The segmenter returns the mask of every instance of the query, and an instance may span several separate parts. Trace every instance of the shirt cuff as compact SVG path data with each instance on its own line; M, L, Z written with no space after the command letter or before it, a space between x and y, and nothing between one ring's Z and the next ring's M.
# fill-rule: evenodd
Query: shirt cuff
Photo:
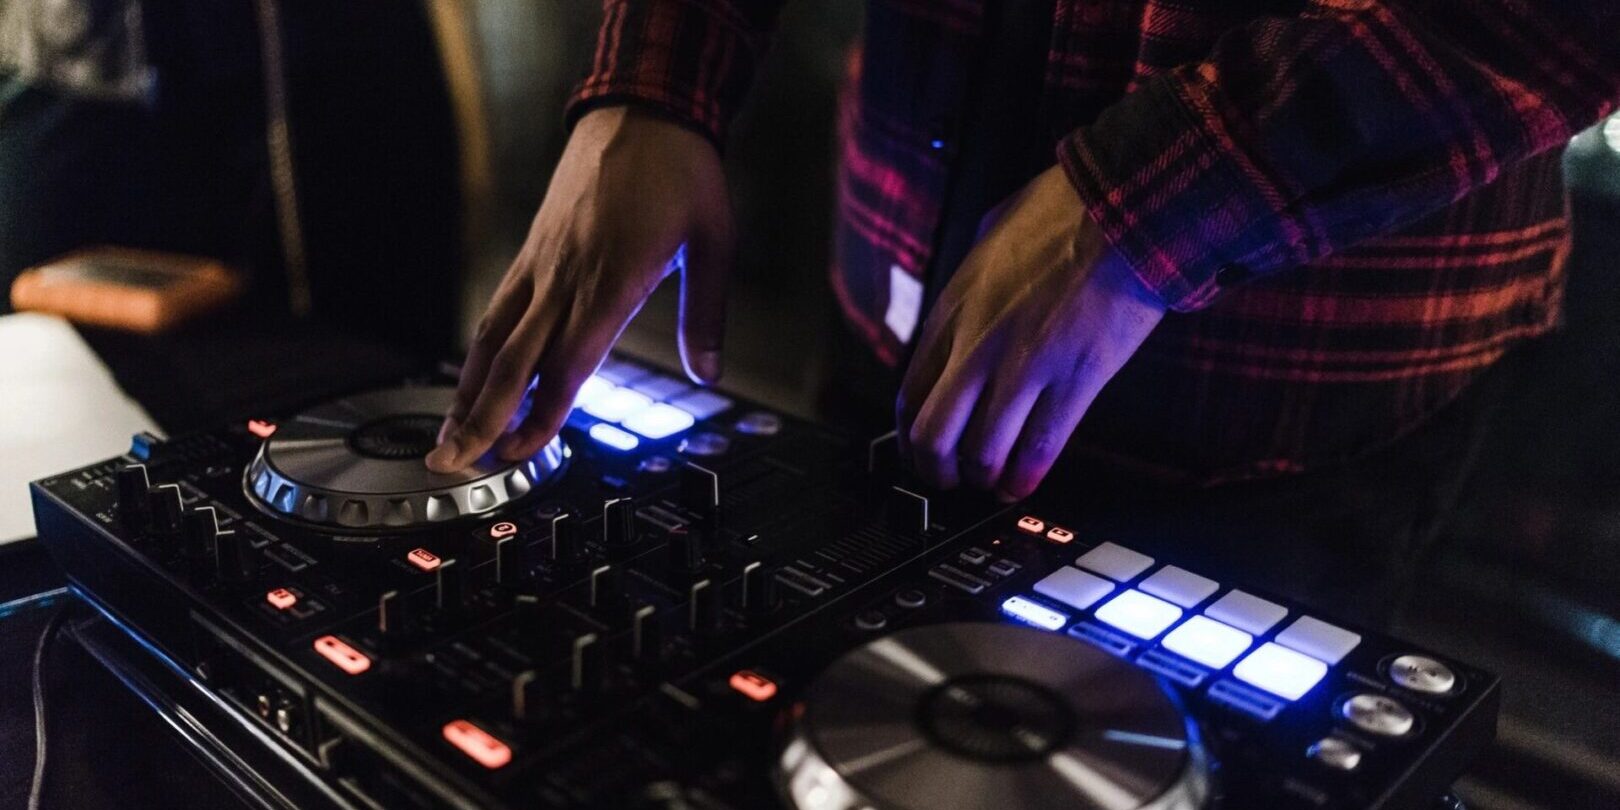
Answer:
M1211 305L1223 289L1303 263L1297 248L1297 225L1288 212L1289 204L1266 191L1269 185L1248 178L1259 176L1254 164L1216 121L1208 125L1178 96L1176 82L1158 76L1104 111L1094 123L1076 130L1058 143L1057 158L1104 236L1150 289L1173 311L1192 312Z

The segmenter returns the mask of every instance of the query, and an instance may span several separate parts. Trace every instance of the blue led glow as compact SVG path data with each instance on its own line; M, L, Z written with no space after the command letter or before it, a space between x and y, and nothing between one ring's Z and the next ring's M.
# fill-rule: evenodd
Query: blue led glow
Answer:
M1182 614L1181 609L1165 601L1133 589L1126 591L1103 605L1095 612L1096 619L1142 639L1152 639L1178 620Z
M662 439L691 428L695 422L694 418L686 412L667 404L659 403L646 408L624 420L621 424L626 428L649 439L655 440Z
M1253 639L1249 634L1203 616L1194 616L1167 635L1161 643L1164 647L1193 661L1215 669L1222 669L1248 649Z
M1001 606L1002 611L1013 618L1046 630L1056 630L1068 623L1066 615L1019 596L1013 596L1004 601Z
M592 375L585 382L579 390L574 403L575 407L580 407L599 402L617 388L611 383L597 375Z
M619 422L650 406L653 402L645 395L627 388L616 388L594 401L582 404L582 408L586 413L608 422Z
M1233 675L1240 680L1285 699L1295 700L1304 695L1326 675L1327 665L1315 659L1268 641L1245 658L1234 668Z
M637 437L612 425L604 423L599 423L592 426L589 430L589 435L597 441L611 448L623 451L628 451L636 448L639 444Z

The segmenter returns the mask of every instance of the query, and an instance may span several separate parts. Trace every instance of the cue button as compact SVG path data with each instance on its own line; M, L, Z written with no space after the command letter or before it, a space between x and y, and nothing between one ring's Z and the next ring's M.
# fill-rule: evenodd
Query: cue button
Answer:
M1357 747L1342 738L1335 736L1328 736L1310 746L1306 753L1308 757L1328 768L1344 772L1354 771L1361 763L1362 753Z
M1415 723L1415 718L1411 711L1394 699L1368 693L1356 694L1345 702L1341 709L1342 716L1356 727L1369 733L1387 737L1401 737L1411 732Z

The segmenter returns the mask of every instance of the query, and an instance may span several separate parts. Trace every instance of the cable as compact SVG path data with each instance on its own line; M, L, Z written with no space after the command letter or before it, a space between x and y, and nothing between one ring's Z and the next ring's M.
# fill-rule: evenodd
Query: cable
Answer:
M286 80L279 11L274 0L254 0L260 38L261 66L264 84L266 115L266 138L270 161L269 167L284 265L288 284L289 306L294 316L302 318L310 314L313 304L300 216L294 157L288 110Z
M34 714L36 756L27 806L28 810L39 810L44 785L47 751L47 736L45 702L44 664L49 645L58 633L68 612L64 607L58 609L41 632L34 652L32 676L32 694Z

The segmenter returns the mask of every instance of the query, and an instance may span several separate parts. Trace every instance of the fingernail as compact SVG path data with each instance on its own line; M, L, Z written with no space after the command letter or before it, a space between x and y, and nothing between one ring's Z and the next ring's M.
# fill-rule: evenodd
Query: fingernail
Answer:
M998 501L1003 504L1010 504L1020 500L1017 496L998 488L995 492L995 496Z
M428 454L423 461L429 470L440 473L447 473L455 471L457 458L460 452L460 447L457 437L451 435L444 438L440 445Z
M694 358L694 369L704 382L712 383L718 381L721 373L721 359L720 352L713 350L703 350L698 352Z

